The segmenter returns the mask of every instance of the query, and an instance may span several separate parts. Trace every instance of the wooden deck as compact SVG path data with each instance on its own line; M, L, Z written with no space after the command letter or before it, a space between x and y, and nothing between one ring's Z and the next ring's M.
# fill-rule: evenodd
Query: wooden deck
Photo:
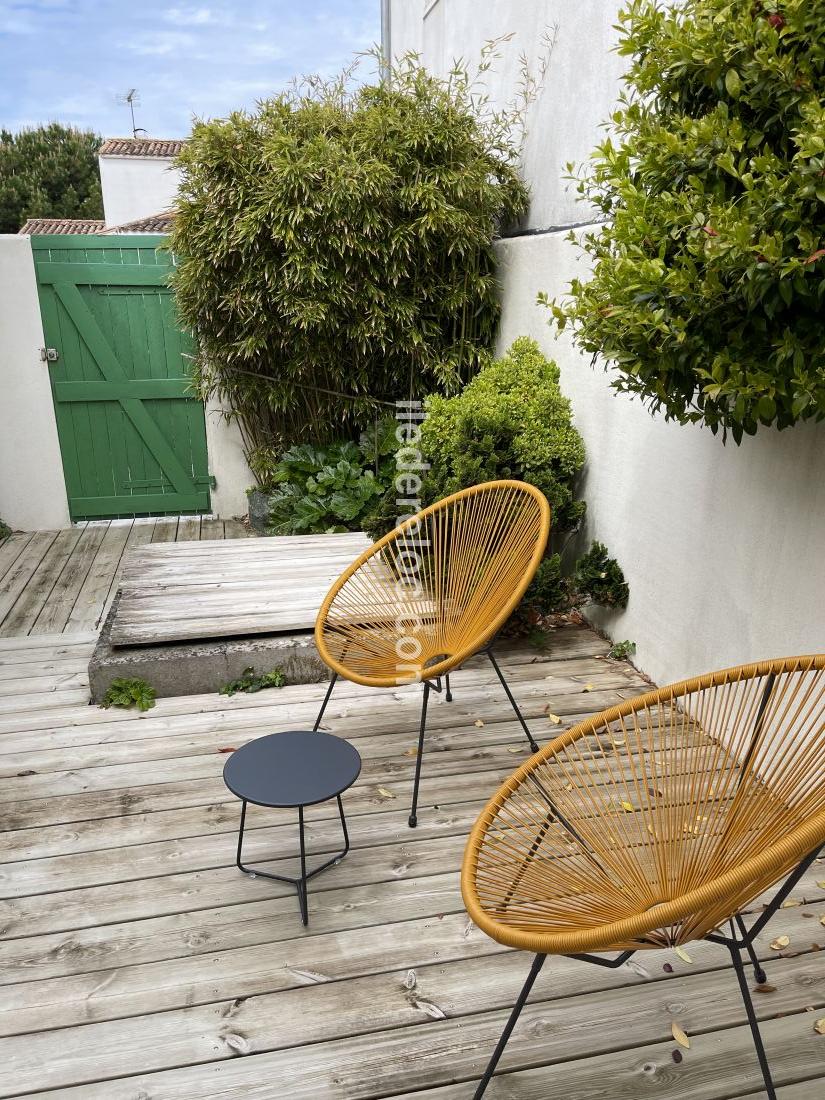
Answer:
M372 691L343 683L332 699L325 726L352 739L365 758L361 778L345 797L353 848L343 862L311 882L309 929L302 929L292 888L240 875L234 865L238 807L219 778L227 751L264 732L305 725L316 713L324 685L301 686L247 696L162 699L146 716L88 707L85 675L93 634L0 639L0 896L0 1095L93 1100L327 1100L378 1100L467 1100L529 966L528 956L504 950L475 930L462 908L457 873L467 831L489 793L525 756L525 741L486 665L474 664L454 676L455 702L434 698L417 831L406 827L420 689ZM670 952L644 953L616 973L564 959L551 960L542 973L488 1095L491 1100L639 1100L726 1100L765 1097L736 984L721 948L691 944L689 963ZM817 1100L825 1096L825 1038L812 1030L825 1002L825 889L825 867L816 864L759 944L774 991L755 997L781 1100ZM548 656L520 647L501 654L515 691L540 739L645 686L629 665L604 659L606 643L582 627L557 632ZM293 868L297 830L289 813L250 809L249 857ZM329 852L338 841L333 803L308 812L311 853ZM670 1031L674 1020L691 1036L681 1061ZM780 933L791 939L781 956L768 945ZM548 704L564 723L551 727L543 713Z
M239 521L197 516L182 516L142 520L121 520L81 523L65 530L15 534L0 542L0 637L75 632L96 629L104 617L116 592L116 583L124 557L131 549L151 543L246 537L247 531Z

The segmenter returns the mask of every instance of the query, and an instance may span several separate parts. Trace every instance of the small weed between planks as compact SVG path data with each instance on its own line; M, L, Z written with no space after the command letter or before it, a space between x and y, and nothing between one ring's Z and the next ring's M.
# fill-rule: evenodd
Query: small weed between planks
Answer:
M268 672L260 674L255 673L254 667L250 666L244 670L242 676L223 685L220 689L220 694L231 696L239 692L254 693L267 688L279 688L284 686L285 678L280 668L275 668Z
M116 678L111 683L100 705L103 709L113 706L123 708L135 707L142 712L147 711L155 706L156 692L154 688L144 680L139 678Z

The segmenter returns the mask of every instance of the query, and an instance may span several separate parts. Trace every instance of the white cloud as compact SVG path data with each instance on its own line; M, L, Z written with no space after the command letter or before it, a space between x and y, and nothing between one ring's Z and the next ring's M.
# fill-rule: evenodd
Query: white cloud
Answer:
M164 21L177 26L203 26L227 21L223 18L219 18L213 10L205 7L185 7L181 8L175 7L165 11L162 16Z
M191 50L195 44L192 36L186 33L173 31L167 32L164 31L139 35L127 40L120 40L119 47L139 55L164 57Z

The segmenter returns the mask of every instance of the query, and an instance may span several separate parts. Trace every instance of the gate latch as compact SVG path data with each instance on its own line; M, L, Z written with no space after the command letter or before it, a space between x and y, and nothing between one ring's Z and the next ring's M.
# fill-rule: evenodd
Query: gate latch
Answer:
M40 348L40 359L44 362L56 362L59 358L59 354L56 348Z

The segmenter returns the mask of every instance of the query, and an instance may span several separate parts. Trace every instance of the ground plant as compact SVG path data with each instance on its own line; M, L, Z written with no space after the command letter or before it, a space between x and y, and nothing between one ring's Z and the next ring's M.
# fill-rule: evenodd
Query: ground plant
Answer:
M116 678L111 683L100 705L104 708L115 707L128 709L134 707L143 712L147 711L155 706L156 696L156 690L146 681L139 678Z
M584 237L583 247L591 262L592 276L572 281L569 299L551 303L557 324L571 327L579 347L615 368L614 386L680 422L701 422L737 441L767 425L782 429L800 420L825 417L825 346L822 319L825 303L825 0L687 0L674 6L635 0L621 12L619 52L629 58L625 92L611 120L609 133L579 174L579 193L599 210L606 223Z
M493 243L500 230L524 212L528 195L516 169L518 138L514 112L493 110L471 73L459 66L444 79L432 76L410 55L397 62L383 82L355 84L351 72L330 82L314 78L260 104L255 113L233 113L228 119L197 123L179 162L182 178L170 246L176 257L174 288L180 317L197 335L196 381L201 395L219 394L239 422L249 451L261 446L317 445L355 437L400 396L454 391L474 373L495 332L499 311Z
M394 455L397 446L393 420L378 421L369 432L362 433L358 443L348 441L321 446L300 443L266 463L260 450L258 476L269 495L269 532L276 535L361 530L371 525L373 514L390 489L396 472Z

